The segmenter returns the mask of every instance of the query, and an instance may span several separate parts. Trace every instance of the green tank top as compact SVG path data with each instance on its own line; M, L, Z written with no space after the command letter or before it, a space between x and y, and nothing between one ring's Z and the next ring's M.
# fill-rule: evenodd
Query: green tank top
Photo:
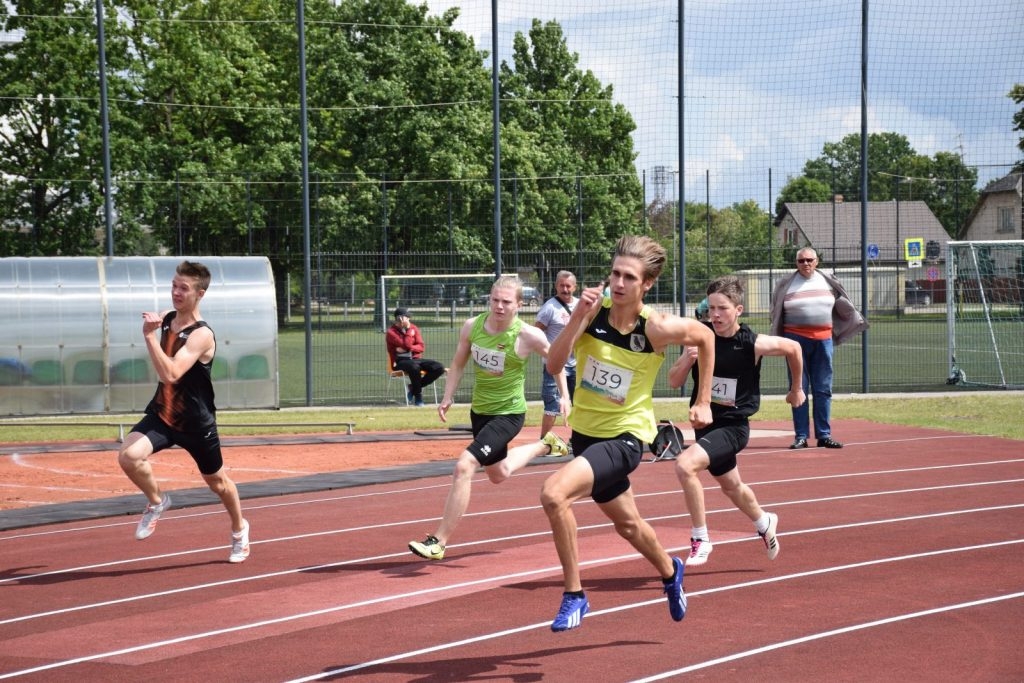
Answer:
M527 358L521 358L515 351L515 344L522 326L522 320L517 317L508 329L496 335L489 334L484 327L487 315L479 315L474 323L469 337L471 359L474 369L474 384L472 398L472 410L478 414L493 415L518 414L526 412L525 385Z
M645 330L651 309L644 305L633 330L626 334L621 333L609 324L610 299L605 299L603 306L577 342L574 349L577 362L577 381L570 421L573 430L597 438L611 438L628 432L648 444L656 436L656 421L653 408L652 389L664 359L664 353L656 353L646 336Z

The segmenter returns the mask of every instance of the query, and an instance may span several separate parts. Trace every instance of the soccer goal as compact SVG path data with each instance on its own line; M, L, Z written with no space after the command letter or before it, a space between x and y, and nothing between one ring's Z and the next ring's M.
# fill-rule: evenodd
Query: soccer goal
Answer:
M1014 389L1024 388L1024 297L1021 292L1024 281L1024 240L949 242L947 262L947 314L948 338L951 369L947 384Z
M378 297L381 304L383 329L390 325L393 311L398 307L405 307L420 318L441 317L447 314L454 316L458 313L478 311L486 308L491 288L497 276L492 273L471 274L391 275L380 276Z

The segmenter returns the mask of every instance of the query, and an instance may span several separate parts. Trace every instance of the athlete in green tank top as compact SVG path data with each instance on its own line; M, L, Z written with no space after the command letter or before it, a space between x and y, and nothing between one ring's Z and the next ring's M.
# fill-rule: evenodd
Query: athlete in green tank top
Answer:
M516 276L502 276L492 285L488 312L465 321L460 331L458 344L449 369L444 396L438 406L439 417L444 423L467 365L471 362L474 384L470 416L473 440L460 454L455 466L441 521L436 530L422 541L412 541L407 546L416 556L431 560L443 560L447 543L468 507L473 479L481 465L492 483L501 483L536 457L544 455L568 455L567 445L552 431L535 441L511 447L510 443L520 432L525 422L526 404L524 391L527 359L533 352L546 359L550 347L546 336L540 329L523 323L517 315L523 301L522 284ZM565 374L563 370L554 374L561 396L560 411L564 418L568 414L569 402Z
M474 412L491 415L522 413L526 411L525 380L528 357L520 357L516 351L516 343L523 325L522 319L516 317L507 328L492 334L486 329L487 315L480 315L475 320L469 337L471 357L473 364L475 382L473 387L472 406Z

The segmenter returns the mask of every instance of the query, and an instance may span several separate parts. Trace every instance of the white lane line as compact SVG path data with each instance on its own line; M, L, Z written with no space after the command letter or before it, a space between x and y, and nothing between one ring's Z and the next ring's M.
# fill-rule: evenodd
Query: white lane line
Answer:
M781 502L765 503L769 508L841 501L881 496L940 491L981 486L1003 485L1024 482L1023 478L988 482L976 482L871 492ZM0 577L0 585L13 582L34 580L43 577L150 561L223 550L223 546L202 548L72 567L22 576ZM363 531L437 522L441 518L429 517L315 532L251 541L255 545L293 541ZM539 506L523 506L465 514L464 518L483 517L539 509ZM647 517L648 522L680 519L690 516L684 513ZM452 549L494 543L497 539L484 539L477 541L450 545ZM580 529L595 529L612 526L609 521L588 526L581 526ZM545 530L509 538L526 538L532 536L542 536L550 532ZM706 512L712 514L728 513L734 510L730 507ZM577 503L581 505L593 504L591 499ZM187 515L167 519L184 519ZM202 514L221 514L211 512Z
M844 565L751 581L686 594L689 598L802 578L821 574L851 570L869 566L920 559L955 552L979 550L1019 543L1024 543L1024 539L966 547L900 556ZM340 675L425 654L437 652L540 628L550 628L550 621L540 623L433 646L332 670L319 672L310 676L292 680L287 683L303 683ZM642 607L663 604L664 598L629 603L612 608L589 612L585 619L626 611ZM1024 596L1022 592L1011 595L1003 595L976 601L979 604ZM930 611L941 612L951 607L947 606ZM968 606L974 603L961 603Z
M948 612L1000 602L1007 600L1024 598L1024 592L1015 593L944 606L922 611L903 614L837 629L807 635L802 637L779 642L690 665L670 671L632 681L632 683L648 683L674 677L726 663L780 649L854 632Z
M747 483L751 486L764 486L783 483L799 483L832 479L841 479L865 476L877 476L968 467L993 466L1022 463L1024 459L1010 459L973 463L962 463L858 472L775 480L753 481ZM324 496L305 500L268 503L260 505L245 506L246 511L251 511L320 504L366 498L398 495L425 490L448 489L451 482L447 481L442 483L422 485L389 490ZM20 532L0 536L0 542L58 534L76 533L120 526L135 527L137 520L104 524L92 524L70 528ZM166 516L162 520L176 520L223 514L222 510L218 509ZM637 498L680 494L678 487L661 491L636 493ZM518 473L514 477L547 475L558 468L532 469ZM706 491L718 490L717 484L705 487ZM469 512L466 517L493 513L477 513ZM481 476L473 481L486 482L486 476ZM426 521L437 521L437 517ZM588 504L589 500L580 503Z
M53 616L60 616L75 612L105 607L229 585L299 574L396 558L409 558L408 551L359 558L293 569L289 569L249 576L181 587L158 592L125 597L94 603L23 615L0 620L0 626ZM785 532L778 535L784 537L826 532L872 525L891 524L945 517L1024 508L1024 503L1010 505L923 514L882 520L873 520ZM464 543L450 546L460 548L549 536L550 531L543 531ZM635 553L618 557L597 559L580 562L581 567L639 557ZM716 541L718 545L755 541L753 537ZM78 569L64 571L79 571L111 566L119 563L108 563L101 565L84 566ZM579 526L580 531L604 528L611 524ZM196 551L185 551L159 556L153 558L175 557L191 553ZM665 548L670 554L689 548L680 546ZM497 577L488 581L500 581L507 577ZM4 579L0 583L21 580L17 579ZM52 572L32 576L49 576ZM220 552L223 548L210 549Z
M558 566L544 568L468 582L454 586L450 585L399 595L384 597L353 604L336 605L321 609L203 632L70 659L57 661L27 669L0 674L0 680L8 679L74 665L178 644L320 616L362 606L476 585L517 580L537 574L559 571ZM688 593L689 597L750 587L871 566L964 552L989 549L1024 542L1024 538L970 546L964 546L843 565L765 579L739 583L732 586ZM469 639L432 646L317 674L290 682L313 681L432 652L446 650L468 644L490 640L530 630L550 628L550 621L546 621L482 635ZM592 612L585 618L590 619L603 615L663 603L663 597L619 606L615 608ZM639 556L635 554L620 559Z

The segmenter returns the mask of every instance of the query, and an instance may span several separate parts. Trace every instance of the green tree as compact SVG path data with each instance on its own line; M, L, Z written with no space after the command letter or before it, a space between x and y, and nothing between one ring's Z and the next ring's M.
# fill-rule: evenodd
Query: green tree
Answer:
M832 197L829 185L819 180L805 176L800 176L789 181L780 192L775 204L775 216L781 215L784 203L815 203L831 201Z
M129 54L134 55L135 99L146 104L135 108L134 116L147 145L137 150L133 163L139 181L132 186L133 214L122 212L150 228L158 240L172 249L195 253L246 253L254 239L259 251L287 252L289 236L300 237L299 160L294 9L281 0L262 2L236 0L164 2L160 0L126 0L123 10Z
M933 157L918 154L903 135L887 132L868 135L868 201L883 201L900 199L925 201L950 235L956 237L967 214L978 199L977 169L966 166L958 155L950 152L939 152ZM825 143L822 155L805 163L803 176L790 180L779 195L789 196L797 192L797 183L813 180L831 189L829 194L842 195L846 201L860 201L860 134L850 134L838 143Z
M1024 172L1024 106L1013 116L1014 130L1020 131L1022 135L1018 143L1018 147L1021 151L1023 157L1017 163L1014 168L1014 172ZM1016 83L1008 94L1008 95L1017 105L1024 105L1024 83Z
M633 163L635 156L630 135L636 126L625 107L614 102L612 86L603 86L592 72L578 69L578 55L569 51L560 24L534 20L528 35L517 33L514 38L512 63L502 62L500 73L502 96L503 175L516 175L521 203L517 218L523 247L549 251L577 249L582 225L582 240L587 249L607 250L622 233L638 230L642 192Z
M316 97L318 145L342 149L318 157L316 165L367 179L353 207L362 211L335 214L327 227L329 239L378 248L385 227L390 251L436 251L448 248L449 233L463 255L491 253L490 237L474 231L483 218L490 226L491 204L482 193L491 194L492 188L476 181L489 176L490 159L489 76L471 38L451 28L459 13L452 9L439 16L429 16L426 5L414 6L402 0L382 0L372 3L344 0L337 5L335 17L347 30L325 26L311 52ZM385 195L388 223L384 227L378 219L362 231L349 229L360 222L359 214L381 217ZM349 106L338 110L338 102Z
M16 0L3 6L4 30L21 37L0 47L0 87L6 96L0 100L0 175L0 249L4 254L27 255L76 255L101 253L104 220L103 173L94 3L83 0L75 0L60 4L39 0ZM124 79L117 76L123 63L112 49L109 89L112 97L123 91ZM65 15L54 17L56 8Z
M766 268L770 265L780 266L784 262L782 247L777 244L774 227L770 224L770 215L752 199L719 209L700 203L686 203L686 216L687 276L691 291L703 291L707 282L713 278L739 270L753 268Z

